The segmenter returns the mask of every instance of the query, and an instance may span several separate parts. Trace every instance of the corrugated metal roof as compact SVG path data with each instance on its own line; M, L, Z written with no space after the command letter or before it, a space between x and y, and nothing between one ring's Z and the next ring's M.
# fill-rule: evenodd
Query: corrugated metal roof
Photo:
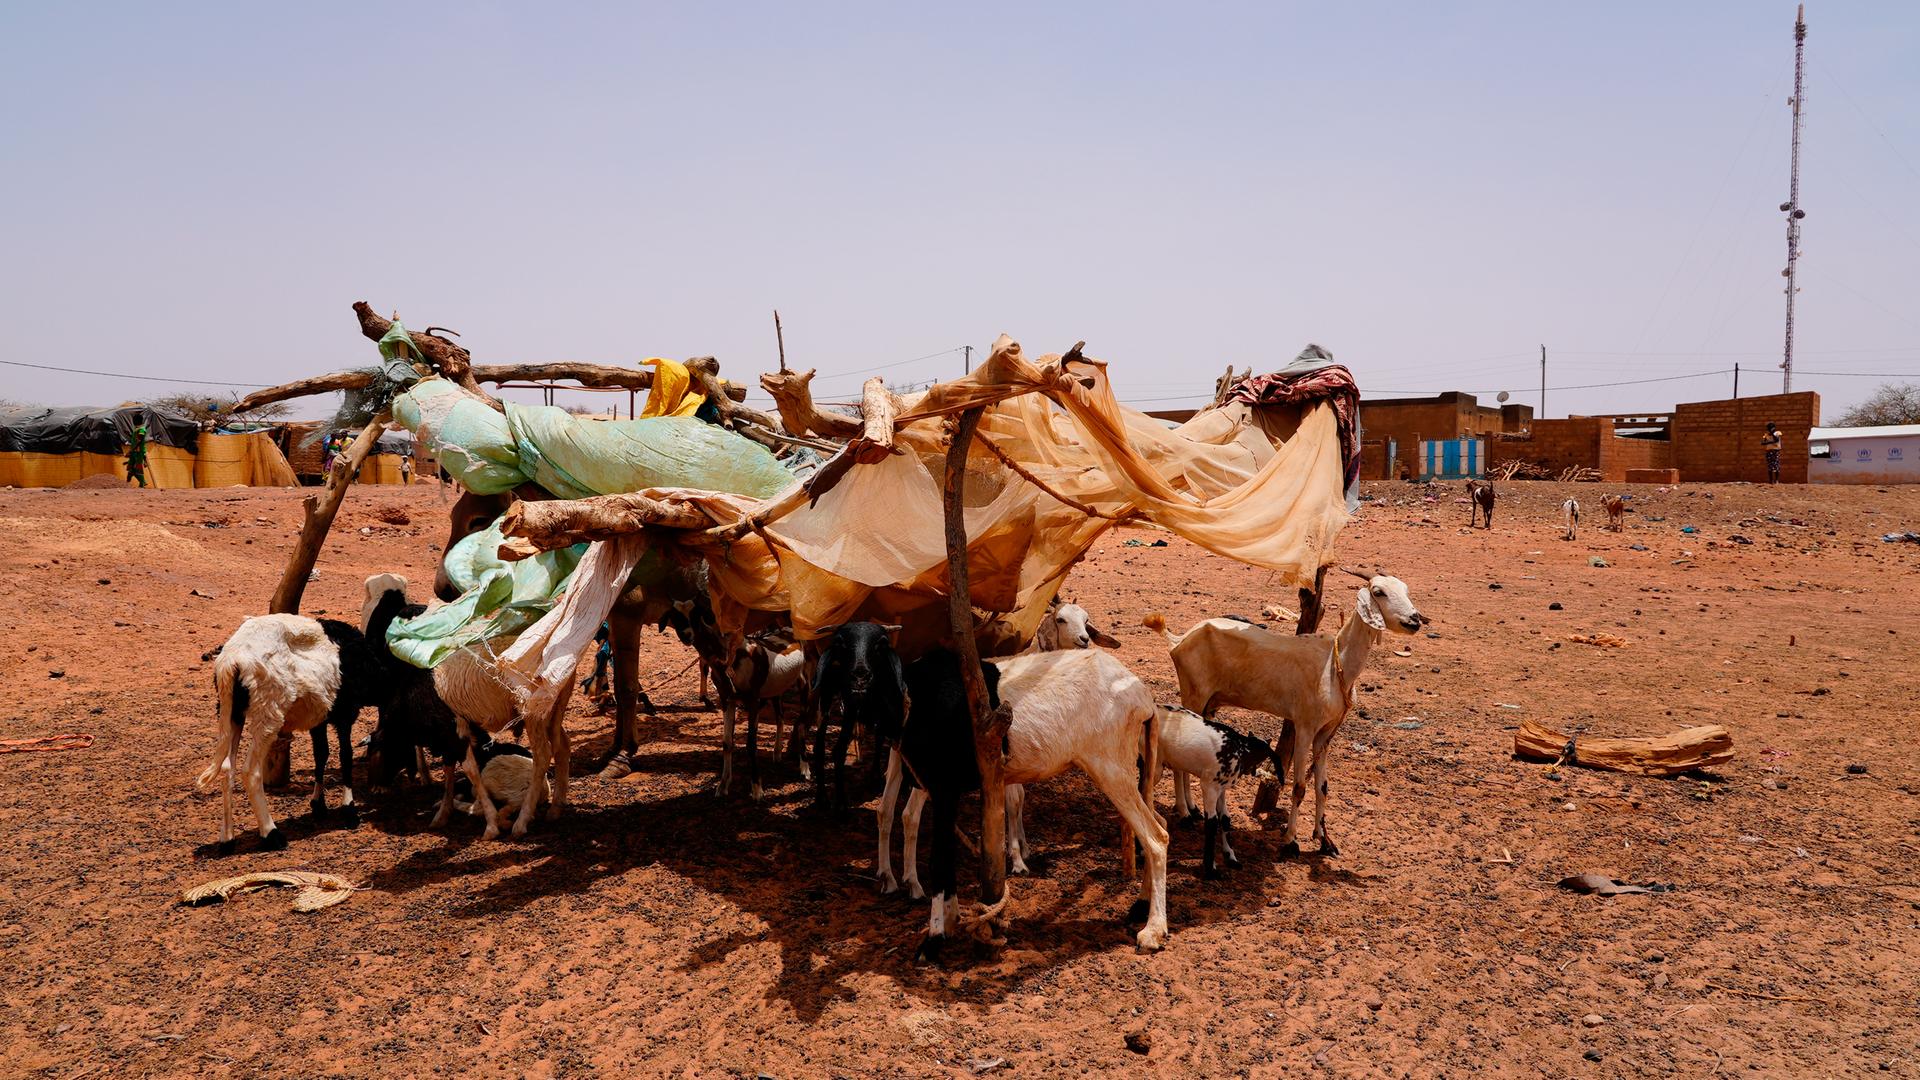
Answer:
M1903 437L1920 436L1920 424L1901 425L1819 428L1810 429L1808 437L1811 440L1826 440L1869 437Z

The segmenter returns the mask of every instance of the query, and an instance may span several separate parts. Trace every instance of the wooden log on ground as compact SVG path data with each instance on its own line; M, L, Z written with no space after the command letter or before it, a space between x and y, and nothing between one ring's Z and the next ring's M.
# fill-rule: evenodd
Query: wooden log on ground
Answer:
M966 529L962 496L968 453L984 409L977 407L964 410L957 420L946 460L943 493L944 524L950 582L949 623L973 719L975 752L981 780L983 814L980 867L982 903L995 914L1005 901L1005 816L1003 743L1011 722L1011 709L1004 704L997 710L990 710L988 694L981 671L974 635L974 617L970 600Z
M1639 738L1608 738L1564 735L1528 718L1514 735L1514 753L1518 757L1647 776L1668 777L1723 765L1733 758L1733 742L1729 730L1719 725L1703 725L1662 736Z

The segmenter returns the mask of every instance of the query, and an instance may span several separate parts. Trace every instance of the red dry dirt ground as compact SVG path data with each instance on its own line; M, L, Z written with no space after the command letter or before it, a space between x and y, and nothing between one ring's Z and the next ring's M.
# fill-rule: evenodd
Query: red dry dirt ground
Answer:
M1274 1075L1322 1068L1335 1075L1920 1075L1920 883L1915 735L1920 545L1880 543L1879 534L1920 527L1920 489L1634 488L1624 534L1603 532L1599 485L1504 484L1493 530L1467 532L1460 488L1381 484L1339 543L1346 559L1401 575L1434 623L1403 658L1381 649L1335 742L1330 817L1341 855L1277 860L1278 836L1248 823L1249 784L1233 794L1243 869L1216 883L1199 880L1197 830L1175 829L1168 949L1142 956L1120 922L1134 891L1118 875L1116 818L1077 775L1033 788L1027 813L1037 872L1012 882L1012 929L1003 950L957 946L940 967L912 964L926 908L875 893L871 813L823 822L784 765L767 804L713 797L718 715L700 707L678 643L649 635L642 665L655 704L636 778L576 781L576 807L519 841L480 842L474 820L426 829L434 792L416 787L377 803L357 831L307 816L305 741L295 745L295 787L272 798L293 848L211 859L220 801L190 789L213 744L211 666L198 659L266 601L297 529L299 491L0 491L0 559L11 600L0 612L0 738L89 732L92 749L0 757L1 1075L932 1076L1081 1074ZM1165 647L1138 619L1158 609L1174 624L1291 601L1266 573L1129 529L1104 537L1069 586L1166 701L1177 695ZM307 593L307 611L357 619L363 578L381 570L429 580L446 512L434 487L354 491ZM1715 777L1656 780L1513 761L1511 731L1523 716L1598 734L1654 734L1709 721L1732 728L1738 756ZM280 890L194 910L175 905L180 889L232 873L285 868L336 872L366 886L343 905L300 916ZM1597 899L1554 887L1581 871L1675 886L1670 894ZM576 776L606 751L610 722L575 700ZM1559 538L1559 502L1574 493L1589 507L1577 541ZM1593 631L1628 639L1619 649L1567 642ZM1241 712L1229 721L1271 737L1272 721ZM1334 577L1338 618L1351 608L1351 579Z

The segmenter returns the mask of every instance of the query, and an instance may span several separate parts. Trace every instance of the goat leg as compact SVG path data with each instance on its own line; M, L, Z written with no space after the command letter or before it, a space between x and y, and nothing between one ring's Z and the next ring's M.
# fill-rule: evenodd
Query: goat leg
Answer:
M327 807L324 794L324 773L329 754L327 743L327 726L324 722L311 729L310 738L314 759L313 793L310 799L310 808L314 818L322 818L326 817Z
M885 786L876 812L878 837L878 849L876 861L876 874L881 895L889 895L898 891L899 885L893 871L891 859L891 843L892 821L903 779L903 761L899 751L896 747L888 755ZM777 753L779 742L777 733L774 744Z
M763 800L763 787L759 776L758 739L759 716L763 701L753 700L747 703L747 724L746 749L751 798L757 805Z

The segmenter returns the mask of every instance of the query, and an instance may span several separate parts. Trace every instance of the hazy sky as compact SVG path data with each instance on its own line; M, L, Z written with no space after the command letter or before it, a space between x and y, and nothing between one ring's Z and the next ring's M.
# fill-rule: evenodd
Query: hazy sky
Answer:
M348 308L362 298L412 324L454 327L481 362L717 355L736 379L773 367L772 308L782 310L790 360L819 369L822 397L854 394L867 369L907 382L957 374L959 353L899 363L1010 332L1035 355L1081 340L1112 365L1122 398L1152 408L1194 402L1228 362L1268 371L1314 340L1351 366L1367 393L1505 389L1537 402L1541 342L1553 387L1692 374L1743 365L1742 393L1778 392L1793 4L924 5L32 4L6 0L0 17L0 360L262 385L373 360ZM1920 3L1810 4L1799 364L1806 371L1920 373ZM1549 391L1548 412L1650 410L1729 393L1730 375L1607 389ZM178 387L0 366L0 398L109 404ZM1803 374L1831 418L1877 380Z

